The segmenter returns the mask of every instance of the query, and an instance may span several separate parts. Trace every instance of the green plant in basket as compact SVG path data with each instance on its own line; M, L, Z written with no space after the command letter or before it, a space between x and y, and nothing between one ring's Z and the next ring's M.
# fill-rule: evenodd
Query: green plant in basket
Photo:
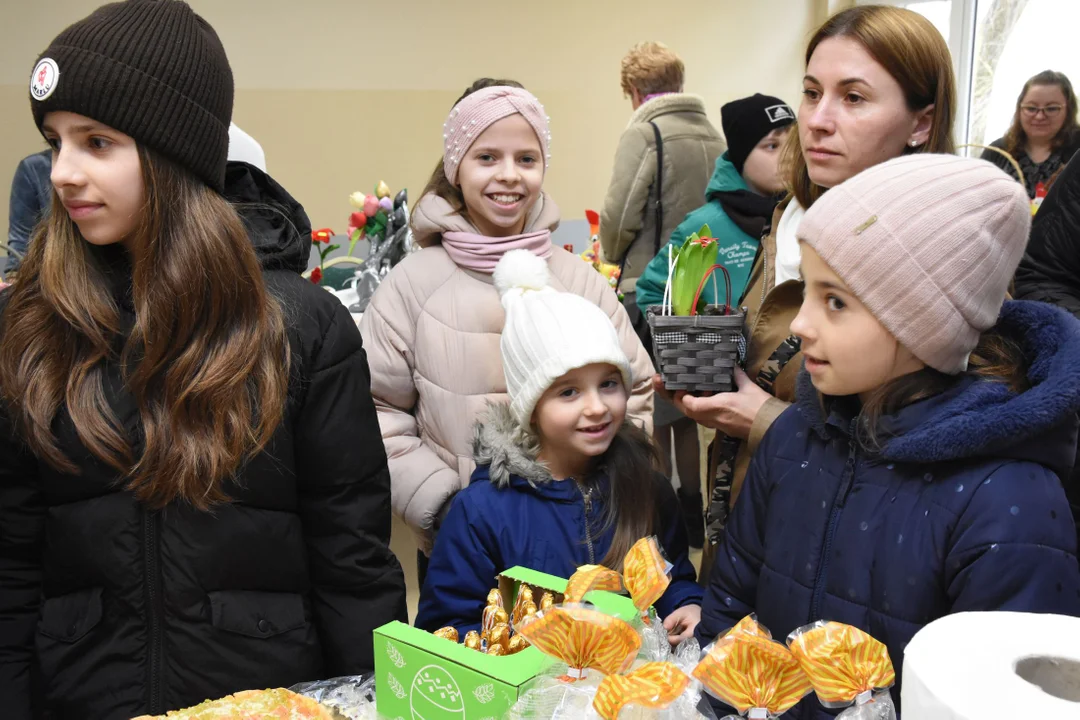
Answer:
M702 312L704 301L699 299L700 291L705 279L710 276L715 268L719 248L717 240L711 236L711 231L708 225L704 225L698 232L691 234L674 256L674 269L669 281L672 311L673 315L686 316Z

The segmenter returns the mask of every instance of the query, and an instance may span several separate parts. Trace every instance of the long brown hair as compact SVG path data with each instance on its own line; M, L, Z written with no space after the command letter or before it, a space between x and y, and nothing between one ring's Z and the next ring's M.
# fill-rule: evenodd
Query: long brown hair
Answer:
M869 452L880 452L887 438L881 437L879 425L882 416L894 414L905 407L918 401L932 397L944 391L955 381L955 377L930 368L925 368L889 382L873 393L862 406L858 427L860 444ZM1003 336L994 328L980 335L979 343L969 358L968 372L982 378L1006 384L1014 392L1022 392L1030 387L1026 372L1027 361L1021 348L1016 342Z
M107 257L120 249L94 247L83 238L54 191L51 213L34 238L3 314L0 347L0 391L31 451L59 471L78 474L79 468L59 446L52 424L63 410L68 414L80 441L94 456L120 473L140 500L156 508L181 499L202 510L229 499L223 485L245 461L265 447L283 417L290 359L282 310L265 286L257 257L240 218L229 203L186 170L142 146L139 151L147 202L131 242L131 300L136 318L129 333L124 326ZM132 393L140 415L143 449L136 458L134 444L112 410L105 385L107 362L119 362L126 389Z
M443 159L440 157L429 180L421 193L421 197L430 193L442 198L448 202L453 210L471 222L468 215L463 195L459 187L451 183L445 173ZM513 80L507 79L481 78L472 83L454 103L451 109L468 96L480 90L491 87L511 87L524 89L523 85ZM425 242L429 244L434 241L435 237L431 237Z
M606 468L610 484L603 519L603 530L615 528L611 546L601 564L620 572L626 554L637 541L656 532L659 508L657 493L657 469L659 465L659 455L652 438L630 421L626 421L599 462Z
M1015 156L1024 149L1028 139L1021 124L1021 108L1024 98L1033 86L1057 86L1066 98L1065 121L1053 140L1051 146L1052 151L1056 151L1066 144L1080 137L1080 124L1077 119L1078 107L1077 97L1071 83L1065 74L1050 70L1046 70L1035 75L1026 82L1017 100L1013 118L1009 129L1005 136L1005 150Z
M904 92L909 111L918 111L934 105L930 134L926 143L915 148L905 147L904 154L922 153L955 153L952 132L956 102L956 88L950 53L944 39L930 21L914 11L896 7L871 5L854 7L834 15L821 26L810 40L805 55L806 66L822 41L836 37L846 37L857 41L899 84ZM808 209L827 189L813 183L809 175L797 127L795 132L790 132L781 157L781 166L791 192L802 207Z

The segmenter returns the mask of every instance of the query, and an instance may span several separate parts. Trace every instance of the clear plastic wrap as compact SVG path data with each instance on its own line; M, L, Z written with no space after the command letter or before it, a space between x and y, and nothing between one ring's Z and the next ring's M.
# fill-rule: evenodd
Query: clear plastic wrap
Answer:
M568 683L559 679L568 669L565 664L556 664L534 681L532 686L511 709L506 716L510 720L605 720L594 704L597 693L606 678L595 672L580 682ZM676 701L665 708L649 708L633 703L623 705L617 717L621 720L716 720L716 716L708 702L698 690L697 695L691 695L688 688ZM690 687L696 682L691 680Z
M859 629L842 623L820 621L793 631L787 639L788 645L805 673L809 677L819 701L825 708L848 708L838 716L844 720L895 720L896 713L889 689L895 683L895 671L886 647L881 642Z
M377 720L375 693L375 677L353 676L346 676L320 681L306 682L293 686L288 690L313 699L336 712L339 716L348 720Z

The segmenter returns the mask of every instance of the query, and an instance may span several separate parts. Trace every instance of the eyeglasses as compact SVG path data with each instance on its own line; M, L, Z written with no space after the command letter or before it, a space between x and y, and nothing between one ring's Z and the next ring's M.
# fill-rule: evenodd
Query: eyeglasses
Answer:
M1062 105L1053 105L1042 107L1031 105L1025 105L1020 108L1026 118L1035 118L1041 111L1048 119L1057 117L1064 109Z

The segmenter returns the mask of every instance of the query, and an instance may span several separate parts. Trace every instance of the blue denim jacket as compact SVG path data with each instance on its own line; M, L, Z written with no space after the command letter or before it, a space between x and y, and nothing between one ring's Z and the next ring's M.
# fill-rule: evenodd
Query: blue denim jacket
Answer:
M19 164L12 182L10 199L8 243L9 247L22 255L26 252L31 234L38 223L47 213L51 203L51 149L23 158ZM20 259L13 254L9 254L6 271L18 270Z

